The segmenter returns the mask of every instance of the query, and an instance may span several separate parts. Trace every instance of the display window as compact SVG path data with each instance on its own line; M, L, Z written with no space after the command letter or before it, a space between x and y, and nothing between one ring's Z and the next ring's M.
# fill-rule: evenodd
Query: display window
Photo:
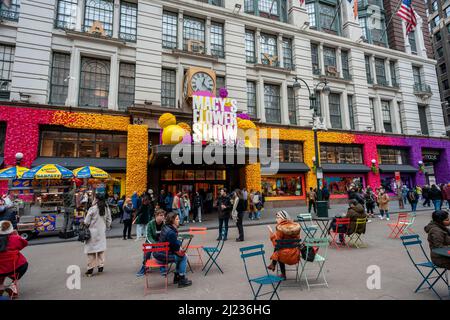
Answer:
M287 175L262 176L261 181L263 193L267 200L283 200L289 198L300 198L305 197L305 180L304 175L292 174Z
M353 186L360 188L364 188L364 175L334 174L329 174L324 176L324 183L327 187L331 196L338 197L342 197L347 196L347 191Z

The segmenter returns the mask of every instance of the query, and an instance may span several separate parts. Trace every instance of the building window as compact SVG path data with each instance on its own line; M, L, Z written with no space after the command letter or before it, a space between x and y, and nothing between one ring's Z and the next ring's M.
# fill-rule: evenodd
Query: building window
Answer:
M294 69L292 53L292 40L288 38L283 38L283 44L282 42L283 50L283 56L284 68L289 70L293 70Z
M90 58L82 57L81 62L80 92L79 102L80 106L97 107L107 108L108 106L110 71L110 61Z
M383 123L385 132L393 132L392 127L391 112L390 107L390 103L391 102L382 100L381 102L381 106L383 119Z
M3 156L4 154L4 148L6 136L6 124L0 122L0 155Z
M135 87L135 64L120 62L119 79L118 102L119 109L124 110L128 107L134 105Z
M112 37L113 29L114 3L112 0L86 0L85 8L84 23L84 32L89 31L95 21L99 21L102 25L107 36Z
M306 9L309 17L310 27L316 27L316 20L315 7L315 3L307 3L306 5Z
M408 34L408 39L411 51L411 53L416 54L417 54L417 49L415 33L416 32L412 31Z
M176 13L174 13L165 11L163 12L162 27L162 44L163 48L176 49L177 47L177 20L178 18Z
M256 118L257 114L256 109L257 111L257 104L256 87L256 83L252 81L247 81L247 113L252 117Z
M432 2L432 12L434 12L438 10L438 5L436 0Z
M82 158L116 158L125 159L127 151L127 136L122 134L99 133L68 131L41 131L40 156L45 157L59 157Z
M304 195L304 186L305 180L304 175L286 174L278 174L280 175L261 176L261 184L262 192L265 197L291 197L295 196L299 197Z
M59 53L53 52L52 67L50 85L50 99L49 103L59 105L65 105L68 93L68 89L70 70L70 61L71 57L70 54L63 53Z
M415 86L421 86L422 82L421 80L421 76L420 67L413 66L412 68L413 72L413 77Z
M443 57L444 53L443 51L443 47L440 47L436 49L437 57L439 58Z
M13 63L14 63L15 47L11 46L3 45L0 44L0 100L10 100L10 94L11 86Z
M288 111L289 121L291 125L297 125L297 116L296 109L295 92L293 87L289 87L287 88L288 98Z
M432 22L433 27L435 27L439 25L440 21L440 16L438 15L436 16L432 19L433 24Z
M261 37L261 60L263 64L271 65L274 66L278 66L278 61L279 61L278 57L277 46L277 37L275 36L270 35L266 34L261 34L260 39Z
M226 81L224 76L216 76L216 96L218 97L220 96L219 92L220 88L225 88L226 86Z
M287 0L244 0L244 9L245 13L251 14L271 19L280 21L285 22L287 21Z
M390 68L391 80L392 86L396 87L400 86L399 85L397 81L396 64L394 61L390 61Z
M175 108L176 106L176 71L169 69L162 69L162 73L161 96L161 106Z
M371 71L370 62L370 57L366 55L365 57L365 61L366 77L368 83L370 84L374 83L373 82Z
M436 43L437 42L441 41L442 37L441 39L441 34L439 30L438 33L437 31L434 35Z
M324 47L323 46L324 63L325 71L326 75L337 76L336 52L335 48Z
M445 80L443 80L442 83L444 90L448 90L449 88L449 80L447 79Z
M10 7L7 7L4 2L4 1L1 2L0 9L0 18L8 20L17 21L19 17L20 5L20 0L10 0Z
M355 130L355 125L354 112L353 97L352 95L348 95L347 98L348 104L348 108L350 124L350 128L353 130Z
M445 17L448 18L450 17L450 6L447 6L445 10Z
M221 0L195 0L197 1L210 4L211 5L219 6L223 6L223 1Z
M69 29L75 29L76 23L77 12L78 4L78 0L59 0L57 8L57 15L55 24L56 28Z
M375 114L374 102L374 98L369 98L369 105L371 121L373 128L372 126L373 131L377 131L376 121Z
M119 37L122 39L135 42L137 34L137 11L138 9L137 4L122 1L120 5L120 30Z
M211 54L218 57L223 58L224 56L224 39L223 24L215 22L211 22Z
M332 128L342 128L341 118L340 99L340 94L331 93L329 96L329 104L330 120Z
M336 12L336 5L327 4L320 2L319 5L319 18L320 28L323 29L332 31L335 33L340 33L339 26L340 26L339 17L340 16L339 12L335 18Z
M427 135L429 134L427 118L427 106L423 105L418 105L419 120L420 120L421 131L423 135Z
M351 78L349 64L349 60L348 51L341 51L342 70L343 74L343 78L347 80L350 80Z
M184 50L192 52L205 53L205 24L204 20L199 19L191 17L184 16L183 23L183 48Z
M246 58L246 62L251 63L255 63L255 36L254 32L250 30L246 30L245 33L245 42Z
M388 147L379 147L378 150L378 163L381 164L408 164L409 153L407 149Z
M362 151L362 147L360 146L340 144L328 144L320 143L320 158L322 163L345 164L363 164Z
M313 72L314 75L320 75L321 70L320 69L318 51L318 45L314 44L311 44L311 56Z
M375 58L375 70L376 74L377 84L382 85L387 85L385 70L385 60L383 59Z
M441 73L444 74L447 72L446 68L446 64L444 63L439 66L440 68Z
M281 119L280 92L280 86L275 85L264 84L264 93L265 111L266 121L273 123L281 123Z
M367 18L362 16L360 17L358 17L359 24L361 28L362 32L362 35L364 39L364 41L368 42L367 25Z
M279 161L285 163L302 163L304 162L303 157L303 144L297 141L279 141Z

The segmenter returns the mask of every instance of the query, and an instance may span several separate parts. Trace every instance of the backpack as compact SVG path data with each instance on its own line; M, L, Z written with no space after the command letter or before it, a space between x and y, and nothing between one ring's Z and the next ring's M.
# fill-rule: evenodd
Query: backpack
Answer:
M300 248L302 259L307 260L305 261L313 262L315 258L315 256L318 250L318 247L312 247L308 252L307 246L303 244L302 244ZM308 255L308 256L305 255L309 254Z
M416 196L414 192L410 191L408 195L408 199L412 202L416 201Z

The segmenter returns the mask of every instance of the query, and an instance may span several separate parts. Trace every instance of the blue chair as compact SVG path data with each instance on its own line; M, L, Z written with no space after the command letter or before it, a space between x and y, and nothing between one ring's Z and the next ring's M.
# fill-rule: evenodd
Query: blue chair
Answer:
M218 257L219 257L224 245L224 240L219 240L216 246L214 247L203 246L203 251L207 254L208 258L208 259L203 268L202 267L202 271L206 269L205 276L206 276L213 265L216 265L220 272L223 274L223 272L217 262ZM223 239L223 237L220 238Z
M429 259L423 247L422 242L417 234L412 235L404 235L400 237L409 257L413 264L420 274L422 276L423 280L417 288L416 288L415 292L416 294L419 290L430 289L442 300L441 296L437 293L433 287L441 278L446 284L448 287L448 283L444 276L446 273L446 268L440 273L437 266ZM422 253L425 258L422 262L417 263L414 259L410 250L415 246L420 246ZM423 270L431 270L426 274L419 268L426 268ZM428 288L421 288L426 283L428 284ZM431 277L435 271L438 276ZM435 280L430 284L429 280Z
M277 291L283 279L280 277L272 275L269 275L266 262L264 257L265 251L263 250L264 246L261 244L259 245L249 246L240 248L241 256L244 264L246 275L250 285L255 301L259 297L271 294L270 299L271 301L275 295L280 301ZM264 267L265 275L256 277L250 277L248 270L247 264L247 260L252 257L261 257ZM260 294L261 289L265 285L271 285L273 290L265 293ZM254 270L254 268L251 269Z
M297 216L297 220L299 223L303 232L305 233L305 240L308 238L314 238L315 235L319 227L313 223L312 216L312 214L308 213L304 213L306 214L298 214Z

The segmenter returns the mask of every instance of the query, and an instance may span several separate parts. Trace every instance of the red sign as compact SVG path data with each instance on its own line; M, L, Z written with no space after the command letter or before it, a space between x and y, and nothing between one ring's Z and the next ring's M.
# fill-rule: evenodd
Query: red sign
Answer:
M396 171L395 174L395 179L396 181L400 181L400 172Z

